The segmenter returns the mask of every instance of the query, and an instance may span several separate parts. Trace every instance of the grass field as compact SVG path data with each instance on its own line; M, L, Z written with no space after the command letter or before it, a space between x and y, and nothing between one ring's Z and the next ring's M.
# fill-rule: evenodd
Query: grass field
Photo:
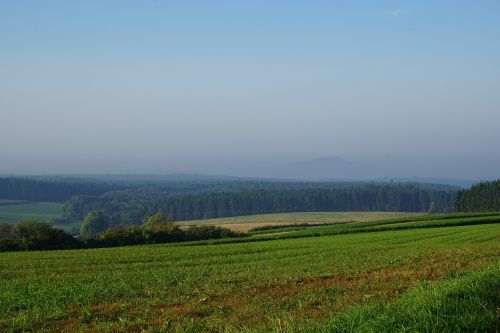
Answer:
M256 237L279 237L274 234L250 236L251 242L209 245L171 244L84 250L0 254L0 331L40 331L93 332L140 331L222 332L247 331L306 332L425 331L444 332L467 331L495 331L499 326L500 289L500 217L496 215L482 216L435 216L345 224L291 231L297 238L260 241ZM420 224L410 226L416 229L396 230L408 222Z
M19 201L12 201L2 200L0 203L0 220L11 222L16 222L20 220L35 219L42 221L50 221L54 219L62 218L62 204L58 203L27 202Z
M237 231L245 232L253 228L274 225L284 225L308 223L313 224L326 224L352 222L369 221L374 220L385 219L393 217L405 217L422 215L420 213L398 212L303 212L299 213L288 213L266 214L220 218L200 220L184 221L175 222L180 226L199 225L213 225L220 226Z
M0 199L0 221L5 221L10 223L14 223L23 220L34 219L43 222L61 221L63 217L62 207L63 205L59 203L39 202L16 201L10 200L6 200ZM58 223L54 224L55 227L63 229L69 232L73 231L75 229L79 230L80 224L79 220L74 222L64 223Z

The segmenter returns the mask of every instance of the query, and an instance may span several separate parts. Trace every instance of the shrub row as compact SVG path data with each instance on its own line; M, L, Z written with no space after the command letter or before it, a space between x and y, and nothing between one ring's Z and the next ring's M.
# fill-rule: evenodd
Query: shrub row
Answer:
M177 226L170 224L160 226L155 228L134 226L127 227L123 226L114 228L110 228L99 234L87 239L77 238L59 229L54 228L49 224L31 220L18 222L15 226L5 222L0 222L0 252L15 251L55 250L108 247L131 245L149 244L218 239L230 237L240 237L245 235L243 234L234 232L228 229L215 226L192 226L187 229L181 229Z

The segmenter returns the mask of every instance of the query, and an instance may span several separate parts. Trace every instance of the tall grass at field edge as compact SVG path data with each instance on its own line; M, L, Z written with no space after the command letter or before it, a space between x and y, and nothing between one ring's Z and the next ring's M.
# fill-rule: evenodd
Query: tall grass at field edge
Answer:
M276 327L275 331L295 333L360 332L366 333L385 332L494 332L500 331L500 261L477 271L469 273L464 277L445 281L439 283L425 282L400 298L392 302L358 306L337 315L326 321L301 326L287 321L280 323L280 327Z

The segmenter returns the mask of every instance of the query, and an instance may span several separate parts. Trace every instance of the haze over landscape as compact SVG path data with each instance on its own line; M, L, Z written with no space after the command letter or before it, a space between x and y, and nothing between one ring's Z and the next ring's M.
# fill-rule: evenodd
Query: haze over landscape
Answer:
M86 173L187 173L315 179L357 179L393 177L492 179L500 176L499 88L500 78L499 1L446 1L438 2L376 1L252 2L96 1L72 2L58 1L4 1L0 3L0 174Z
M445 0L441 1L365 0L203 0L0 0L0 332L121 332L258 333L498 332L500 323L500 0Z

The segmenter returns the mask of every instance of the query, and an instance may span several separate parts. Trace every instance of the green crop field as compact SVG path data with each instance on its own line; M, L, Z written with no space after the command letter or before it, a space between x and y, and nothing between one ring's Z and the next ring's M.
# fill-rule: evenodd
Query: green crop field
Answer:
M290 231L291 239L278 239L288 234L259 234L225 244L223 239L219 244L184 243L67 251L0 253L0 331L83 332L234 332L238 331L313 332L391 331L420 332L494 331L499 329L500 285L500 216L493 214L481 215L429 216L315 227Z

